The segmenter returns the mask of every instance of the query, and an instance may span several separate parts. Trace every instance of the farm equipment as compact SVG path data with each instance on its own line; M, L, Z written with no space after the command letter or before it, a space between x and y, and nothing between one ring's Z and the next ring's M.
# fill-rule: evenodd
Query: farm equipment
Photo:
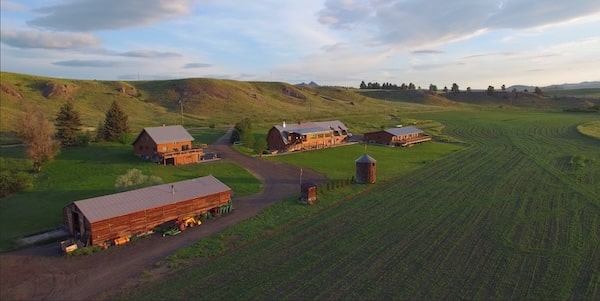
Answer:
M184 218L181 223L186 227L192 227L195 225L201 225L202 223L200 220L194 217L186 217L188 218Z
M177 227L173 227L163 232L163 237L168 236L173 236L181 233L181 229L180 231Z
M60 245L64 253L69 253L74 251L79 248L79 246L77 242L73 239L67 239L69 240L61 241Z
M186 218L179 220L179 219L174 221L163 233L163 237L166 236L173 236L179 234L183 231L188 227L194 227L195 225L199 225L202 223L200 220L195 217L186 217Z

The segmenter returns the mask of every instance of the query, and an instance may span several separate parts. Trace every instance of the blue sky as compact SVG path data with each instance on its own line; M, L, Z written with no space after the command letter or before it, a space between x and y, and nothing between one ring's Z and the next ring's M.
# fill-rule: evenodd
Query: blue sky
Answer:
M600 80L600 0L397 0L252 0L100 0L65 0L21 1L1 0L1 21L0 67L5 71L64 78L108 80L144 80L204 77L252 81L280 81L294 83L314 81L319 84L357 87L362 82L413 83L424 88L434 83L439 88L457 83L461 89L520 84L539 86Z

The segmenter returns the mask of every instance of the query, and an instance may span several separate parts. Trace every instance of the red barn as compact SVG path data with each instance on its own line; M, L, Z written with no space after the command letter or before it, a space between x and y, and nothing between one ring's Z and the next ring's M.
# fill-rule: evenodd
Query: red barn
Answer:
M196 148L192 146L193 137L180 125L173 125L171 126L149 127L142 130L133 143L134 153L136 155L161 164L170 165L178 165L194 163L198 163L201 159L203 152L202 148Z
M414 144L429 141L431 140L431 136L425 135L423 131L417 128L410 126L406 127L398 128L391 128L384 130L374 132L364 133L364 141L371 143L375 143L393 146L410 146Z
M76 201L66 206L63 211L64 222L69 232L85 244L90 245L97 245L111 242L117 239L150 231L160 224L174 220L180 220L201 215L209 211L223 212L222 207L230 205L231 195L231 189L212 175L168 184L163 184L129 191Z

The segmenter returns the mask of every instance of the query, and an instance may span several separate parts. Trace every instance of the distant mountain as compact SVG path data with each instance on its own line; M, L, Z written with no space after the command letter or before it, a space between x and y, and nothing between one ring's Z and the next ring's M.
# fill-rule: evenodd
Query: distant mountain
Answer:
M319 85L313 81L311 81L311 82L307 84L303 82L299 84L296 84L296 86L304 86L315 87L319 87Z
M584 81L586 82L574 83L569 83L557 84L543 87L539 87L544 91L566 90L583 89L593 89L600 88L600 81ZM514 85L507 88L508 91L515 89L518 91L522 91L526 89L533 93L536 86L520 85Z

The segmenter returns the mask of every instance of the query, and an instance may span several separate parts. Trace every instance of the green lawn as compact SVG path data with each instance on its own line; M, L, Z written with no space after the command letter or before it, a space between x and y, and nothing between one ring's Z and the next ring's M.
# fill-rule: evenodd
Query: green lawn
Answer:
M377 161L376 166L377 181L384 181L396 178L400 175L406 175L413 171L450 153L464 148L457 144L432 142L421 144L406 148L398 148L376 145L356 144L326 149L294 153L270 157L265 157L266 160L273 160L287 163L301 167L312 169L328 176L330 180L344 179L348 179L354 176L356 165L355 160L366 153Z
M465 299L498 300L516 299L521 300L600 300L600 152L600 142L580 135L575 127L583 121L591 121L588 115L566 114L503 112L449 113L427 113L423 117L441 121L447 125L444 133L468 143L467 148L420 166L407 167L410 171L371 185L353 185L321 193L319 206L302 206L284 201L256 218L231 228L213 239L222 239L221 250L227 249L227 242L243 236L253 223L264 226L254 229L261 233L230 252L192 262L197 264L178 269L168 277L127 292L120 298L140 300L173 299L282 299L295 300L318 299L393 299L448 300ZM352 170L353 160L363 152L346 148L350 165L327 154L322 162L314 163L311 168L327 170L330 177L335 178ZM370 148L368 152L378 160L377 167L386 176L384 166L393 165L385 151L418 151L420 146L411 149L386 149L381 154ZM184 267L185 259L206 256L199 251L187 248L172 257L177 266ZM319 152L290 155L283 160L295 161L301 166L309 166L300 156L318 156Z
M166 183L178 181L212 174L232 188L235 196L247 195L257 193L261 188L260 182L246 170L233 163L212 162L183 166L164 166L145 161L133 156L131 146L114 143L101 143L79 148L63 148L60 155L43 167L42 172L36 176L33 189L11 195L0 200L0 249L5 250L15 247L15 240L20 237L57 228L62 224L62 208L73 201L117 192L114 186L116 178L133 168L139 169L146 175L158 176ZM24 148L0 148L0 156L11 161L23 161ZM207 136L193 131L198 140L203 141L220 136L221 130L207 130Z
M596 121L587 122L579 125L577 127L578 131L587 136L600 139L600 120L596 120Z

